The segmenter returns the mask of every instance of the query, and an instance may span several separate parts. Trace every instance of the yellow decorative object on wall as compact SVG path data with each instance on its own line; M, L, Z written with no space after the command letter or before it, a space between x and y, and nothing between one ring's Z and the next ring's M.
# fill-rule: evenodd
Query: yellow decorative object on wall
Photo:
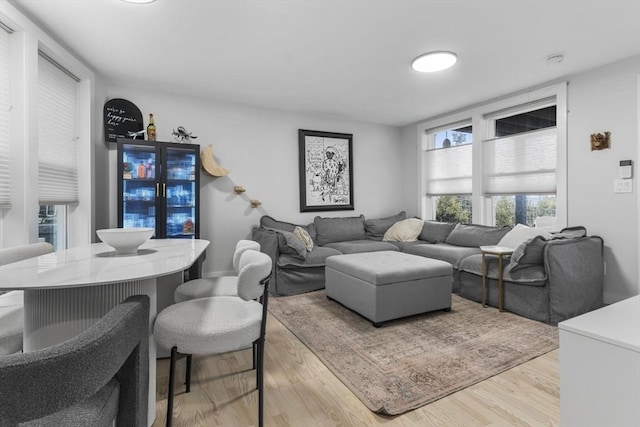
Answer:
M201 153L201 161L202 169L208 174L215 177L220 177L228 175L229 170L219 165L216 161L213 155L213 150L212 145L208 145Z

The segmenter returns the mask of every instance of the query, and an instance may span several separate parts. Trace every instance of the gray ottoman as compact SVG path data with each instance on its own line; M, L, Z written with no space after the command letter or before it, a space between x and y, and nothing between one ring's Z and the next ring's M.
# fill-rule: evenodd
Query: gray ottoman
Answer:
M385 321L435 310L450 310L452 286L452 266L446 262L399 252L383 251L332 256L326 259L326 296L340 303L367 318L377 327Z

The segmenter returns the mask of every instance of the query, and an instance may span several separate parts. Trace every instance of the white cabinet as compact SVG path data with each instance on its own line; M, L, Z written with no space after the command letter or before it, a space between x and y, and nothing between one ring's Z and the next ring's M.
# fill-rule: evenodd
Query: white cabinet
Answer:
M603 426L620 427L640 426L640 296L636 296L623 301L559 323L560 343L560 391L561 427L599 427Z

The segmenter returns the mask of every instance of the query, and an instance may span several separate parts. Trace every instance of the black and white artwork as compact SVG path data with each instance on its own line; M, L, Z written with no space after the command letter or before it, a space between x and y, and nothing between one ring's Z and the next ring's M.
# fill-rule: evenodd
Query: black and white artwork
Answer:
M300 190L300 212L343 210L354 210L353 193L353 173L352 152L353 134L347 134L299 129L299 168Z

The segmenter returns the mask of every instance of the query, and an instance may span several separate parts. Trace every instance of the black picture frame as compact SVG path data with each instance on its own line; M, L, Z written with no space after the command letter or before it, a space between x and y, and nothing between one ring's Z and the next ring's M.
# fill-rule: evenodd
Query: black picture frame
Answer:
M299 141L299 177L300 199L300 212L354 210L353 171L353 134L340 133L300 129L298 133Z

